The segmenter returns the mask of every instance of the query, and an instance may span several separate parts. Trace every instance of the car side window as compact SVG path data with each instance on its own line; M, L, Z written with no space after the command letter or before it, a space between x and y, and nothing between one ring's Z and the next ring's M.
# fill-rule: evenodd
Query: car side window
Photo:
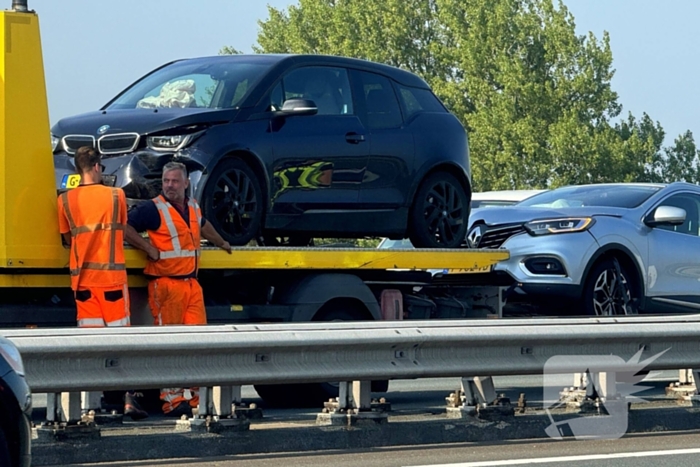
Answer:
M403 122L403 119L397 98L390 80L382 75L363 71L356 73L361 82L362 96L366 113L366 124L369 129L383 129L400 127Z
M347 71L343 68L319 66L311 66L296 69L287 74L282 80L284 101L291 99L310 99L317 105L319 115L350 115L354 113L349 81Z
M661 225L656 228L694 236L700 236L700 197L687 193L670 196L659 205L662 206L671 206L680 208L686 210L686 219L684 223L680 225Z

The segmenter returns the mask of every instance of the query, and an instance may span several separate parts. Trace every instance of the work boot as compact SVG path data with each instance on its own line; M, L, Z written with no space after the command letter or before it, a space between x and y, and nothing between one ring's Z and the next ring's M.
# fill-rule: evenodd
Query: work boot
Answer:
M181 418L182 415L186 415L188 419L193 417L192 407L186 402L181 402L172 410L169 412L163 414L167 417L174 417Z
M148 417L148 413L143 409L137 401L136 398L143 395L139 393L131 393L127 392L124 397L124 415L129 416L134 420L140 420L144 419Z

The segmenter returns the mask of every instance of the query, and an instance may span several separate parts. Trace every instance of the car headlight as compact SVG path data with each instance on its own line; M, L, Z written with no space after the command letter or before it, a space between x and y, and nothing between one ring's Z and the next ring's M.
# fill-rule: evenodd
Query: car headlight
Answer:
M204 132L198 132L196 133L173 135L169 135L151 136L147 137L147 146L151 149L157 151L177 151L185 147Z
M13 344L5 342L0 342L0 354L6 359L9 364L18 375L24 376L24 368L22 359L20 354L17 348Z
M55 151L61 139L53 135L51 135L51 138L52 152Z
M576 218L561 218L555 219L537 220L526 223L524 226L528 233L535 236L553 234L579 232L589 229L596 221L590 217L578 217Z

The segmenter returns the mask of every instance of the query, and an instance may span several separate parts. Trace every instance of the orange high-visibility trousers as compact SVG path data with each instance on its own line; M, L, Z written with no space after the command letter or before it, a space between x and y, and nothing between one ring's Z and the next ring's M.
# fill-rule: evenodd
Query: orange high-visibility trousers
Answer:
M75 297L77 312L77 327L130 326L130 317L128 288L125 283L122 287L91 287L79 290L74 293Z
M201 286L196 279L173 279L166 276L149 281L148 289L149 303L155 325L190 325L207 324L206 314Z
M149 302L155 325L192 325L207 324L206 314L201 287L196 279L172 279L165 276L149 281ZM197 407L199 403L198 388L162 388L160 397L163 402L162 410L166 415L182 403L187 403L193 408Z

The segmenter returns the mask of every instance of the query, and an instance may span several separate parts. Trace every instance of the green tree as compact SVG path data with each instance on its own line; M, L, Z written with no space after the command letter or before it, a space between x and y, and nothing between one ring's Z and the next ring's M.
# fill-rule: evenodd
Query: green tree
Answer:
M667 182L683 181L696 184L700 182L700 154L697 149L692 132L688 131L676 138L673 147L665 148L662 177L662 181Z

